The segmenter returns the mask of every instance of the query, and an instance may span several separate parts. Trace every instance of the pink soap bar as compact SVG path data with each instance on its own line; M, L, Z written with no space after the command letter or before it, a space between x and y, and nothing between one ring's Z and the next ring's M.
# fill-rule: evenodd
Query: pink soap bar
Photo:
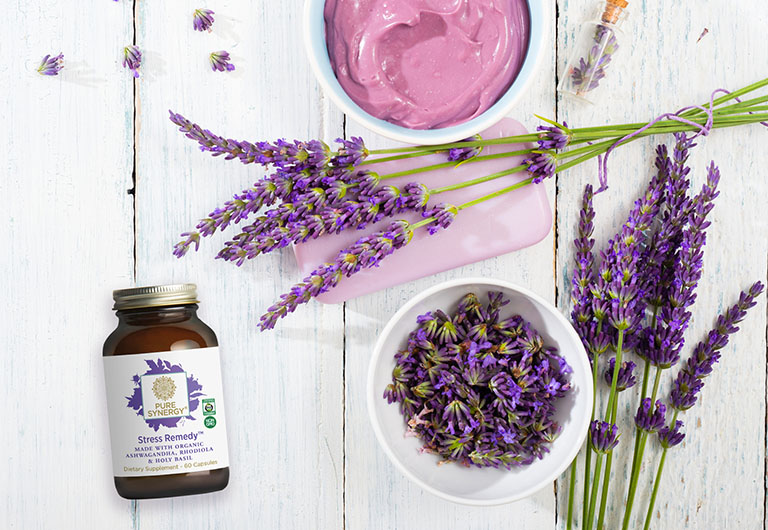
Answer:
M351 277L344 277L337 287L318 297L319 302L337 303L433 274L514 251L538 243L549 233L552 223L552 215L544 185L532 184L461 211L449 228L430 236L424 228L416 230L411 242L384 259L379 267L363 270ZM295 254L300 272L304 278L320 264L334 261L340 250L347 247L364 235L382 229L392 222L391 218L362 230L349 230L337 235L326 236L295 246ZM409 182L421 182L432 189L498 172L519 165L524 157L510 157L487 161L463 164L459 166L393 179L386 182L401 186ZM430 204L445 202L458 205L530 177L525 171L466 188L439 194L431 198ZM446 162L446 153L370 165L370 169L382 175L420 166ZM519 122L508 118L480 134L487 139L528 133ZM527 148L529 144L490 146L483 150L482 155ZM410 213L395 217L415 222L421 218L418 214Z

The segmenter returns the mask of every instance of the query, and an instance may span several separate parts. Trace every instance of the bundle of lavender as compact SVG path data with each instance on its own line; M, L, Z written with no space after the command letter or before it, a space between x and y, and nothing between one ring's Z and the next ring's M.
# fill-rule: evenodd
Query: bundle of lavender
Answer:
M693 142L682 133L678 135L671 157L665 145L657 147L656 172L645 192L636 202L625 223L600 253L600 265L596 264L592 235L594 214L592 186L587 186L584 193L577 240L572 295L573 303L572 320L591 358L595 388L602 372L610 389L605 411L601 416L593 406L593 418L585 454L584 485L581 529L592 529L597 515L596 529L604 529L613 454L619 446L617 410L620 393L636 385L635 362L623 359L628 352L634 352L644 365L635 423L635 443L622 528L629 528L645 448L649 437L654 437L663 449L653 481L652 492L645 516L644 528L649 528L667 451L683 440L681 413L694 405L707 377L720 359L721 351L764 287L759 281L741 293L736 304L719 316L716 325L694 349L676 376L667 403L657 399L662 373L678 363L685 342L684 335L691 319L690 309L696 298L695 290L701 275L708 216L714 205L721 173L714 164L709 165L706 182L698 193L691 197L686 161ZM575 460L570 471L567 529L572 528L577 467ZM602 490L598 497L603 463Z
M423 229L432 234L447 228L461 211L531 184L537 184L559 172L591 159L603 156L599 171L600 191L606 187L606 160L613 148L651 134L698 131L703 135L714 129L768 121L768 95L741 101L740 97L768 85L768 78L733 92L717 90L708 103L685 108L674 114L665 114L651 122L583 128L573 128L547 120L549 125L539 127L536 133L492 139L473 138L462 142L432 146L407 146L390 149L368 150L361 138L338 139L335 152L322 141L249 142L227 139L202 128L176 113L170 112L171 121L188 137L199 143L201 150L246 164L258 163L274 171L200 221L194 230L182 234L183 240L176 244L174 254L181 258L193 245L197 251L201 238L246 220L250 223L228 242L216 257L241 265L244 261L289 245L350 229L363 230L372 223L410 211L420 212L423 219L414 223L394 219L386 229L365 235L350 247L340 251L333 262L322 264L266 311L259 324L262 330L273 328L278 320L313 298L335 287L344 276L348 277L365 268L375 267L387 256L410 242L414 231ZM527 156L523 163L505 170L448 186L432 189L418 182L397 186L391 184L392 179L452 166L521 155ZM436 200L442 192L465 188L523 171L528 178L462 204L452 205ZM441 153L447 154L446 162L380 176L366 168L370 164ZM520 144L535 141L537 146L489 155L482 155L483 146Z

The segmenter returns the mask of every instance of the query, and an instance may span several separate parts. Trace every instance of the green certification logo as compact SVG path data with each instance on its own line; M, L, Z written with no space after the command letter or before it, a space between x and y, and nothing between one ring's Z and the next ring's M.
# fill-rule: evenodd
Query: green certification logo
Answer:
M211 428L215 427L216 423L217 423L215 417L209 416L204 419L204 423L205 427L210 429Z
M203 416L211 416L216 414L216 410L215 399L203 399L202 402Z

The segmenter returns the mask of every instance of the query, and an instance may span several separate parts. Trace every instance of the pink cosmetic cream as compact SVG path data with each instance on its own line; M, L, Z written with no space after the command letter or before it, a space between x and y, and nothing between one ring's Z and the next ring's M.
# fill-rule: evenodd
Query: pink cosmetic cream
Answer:
M328 53L335 74L345 92L364 110L373 116L410 129L438 129L463 123L483 113L503 95L518 75L527 51L530 29L527 0L327 0L324 12Z

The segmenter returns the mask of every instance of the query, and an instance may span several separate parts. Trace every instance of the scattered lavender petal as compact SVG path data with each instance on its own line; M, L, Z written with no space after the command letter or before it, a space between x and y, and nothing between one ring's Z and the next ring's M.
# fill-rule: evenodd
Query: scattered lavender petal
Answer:
M209 57L210 62L212 70L222 72L235 70L235 66L230 63L230 54L224 50L219 50L221 51L212 52Z
M63 67L63 53L56 56L46 55L42 60L37 70L40 75L51 76L57 76Z

